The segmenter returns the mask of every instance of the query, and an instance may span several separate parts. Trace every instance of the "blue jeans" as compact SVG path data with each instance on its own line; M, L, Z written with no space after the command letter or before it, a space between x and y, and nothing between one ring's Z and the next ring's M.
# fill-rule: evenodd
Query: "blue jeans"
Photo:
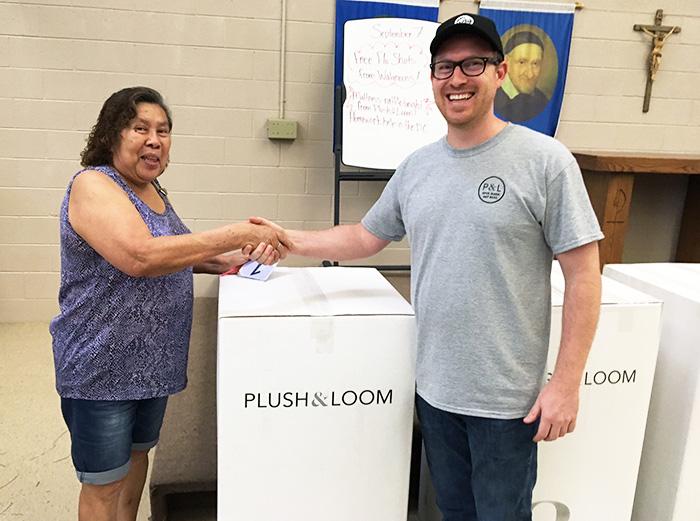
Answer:
M447 412L433 407L420 397L416 395L416 406L425 446L426 454L437 498L437 503L445 521L532 521L532 491L536 482L537 460L537 444L532 441L537 429L537 423L530 425L524 424L521 419L505 420L468 416Z
M165 412L168 398L161 397L153 399L114 401L88 400L61 398L61 407L63 416L71 436L71 455L78 479L82 483L102 485L118 481L126 476L130 467L131 451L147 451L157 443Z

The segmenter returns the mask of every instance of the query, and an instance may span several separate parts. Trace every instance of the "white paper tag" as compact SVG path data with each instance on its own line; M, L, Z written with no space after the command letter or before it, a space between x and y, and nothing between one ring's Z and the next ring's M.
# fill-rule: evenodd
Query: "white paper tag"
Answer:
M239 270L238 275L245 277L263 281L267 280L275 268L276 264L268 265L261 264L252 260L245 263Z

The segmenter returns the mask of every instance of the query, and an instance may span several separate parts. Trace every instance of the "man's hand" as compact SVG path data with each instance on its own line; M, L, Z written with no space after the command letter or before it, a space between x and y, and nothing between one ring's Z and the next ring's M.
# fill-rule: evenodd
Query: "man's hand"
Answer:
M269 259L264 264L271 264L285 258L289 252L291 242L286 231L277 225L263 218L251 217L248 223L242 223L238 226L244 227L244 232L248 237L244 249L252 248L253 244L264 243L272 247L274 251ZM260 254L262 259L267 259L270 254L269 252Z
M561 384L554 380L550 380L542 389L529 413L523 421L528 424L532 424L539 416L540 420L539 428L533 440L535 442L544 441L553 441L575 430L579 398L578 385L574 388Z
M292 250L293 244L287 232L280 226L273 222L261 217L253 216L249 218L249 223L267 227L276 232L278 241L277 245L275 249L278 251L280 259L284 259Z

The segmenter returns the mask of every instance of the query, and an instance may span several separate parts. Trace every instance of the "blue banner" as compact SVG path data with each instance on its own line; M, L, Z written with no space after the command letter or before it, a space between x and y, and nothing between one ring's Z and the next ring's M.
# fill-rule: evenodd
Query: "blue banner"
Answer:
M500 118L517 123L546 134L553 136L558 126L565 85L573 27L574 4L557 4L541 2L482 0L480 14L490 18L494 21L501 37L508 65L508 74L495 99L495 112Z
M345 21L380 17L405 18L432 21L437 21L439 1L435 0L401 0L397 1L389 0L382 2L371 0L336 0L335 50L335 86L341 85L343 80L344 30Z

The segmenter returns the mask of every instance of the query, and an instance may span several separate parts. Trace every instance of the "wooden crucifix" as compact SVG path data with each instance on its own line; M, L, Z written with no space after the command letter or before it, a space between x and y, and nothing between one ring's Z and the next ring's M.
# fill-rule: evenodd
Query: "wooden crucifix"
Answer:
M663 17L663 10L659 8L656 12L654 25L647 25L635 24L632 28L636 31L640 31L652 37L652 47L648 61L648 73L644 98L643 109L644 113L648 112L650 100L652 85L660 66L662 54L662 49L666 41L672 34L681 32L681 28L677 26L662 26L661 24Z

